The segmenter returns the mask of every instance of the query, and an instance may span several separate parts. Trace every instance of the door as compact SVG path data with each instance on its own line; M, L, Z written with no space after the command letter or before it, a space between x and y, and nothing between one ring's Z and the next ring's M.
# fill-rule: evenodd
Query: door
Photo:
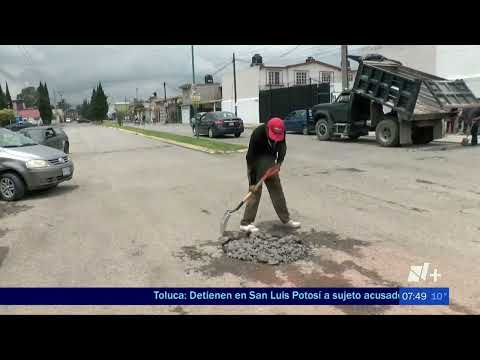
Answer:
M332 117L333 122L346 123L350 122L349 115L349 111L350 99L351 95L343 93L338 96L337 100L333 103L329 109L329 111Z
M301 132L303 131L303 129L306 125L306 110L302 110L297 112L295 124L296 124L296 131Z
M199 124L200 124L199 129L200 133L202 134L206 134L208 133L209 125L212 120L212 114L208 113L200 117Z
M287 115L284 120L285 126L286 131L295 131L295 114L296 112L294 111Z

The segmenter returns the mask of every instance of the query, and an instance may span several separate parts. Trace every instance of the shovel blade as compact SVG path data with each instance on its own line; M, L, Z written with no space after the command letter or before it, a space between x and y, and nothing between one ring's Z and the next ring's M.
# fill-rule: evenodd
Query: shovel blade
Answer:
M224 215L220 224L220 233L222 236L225 232L227 224L231 216L232 212L229 210L227 210Z

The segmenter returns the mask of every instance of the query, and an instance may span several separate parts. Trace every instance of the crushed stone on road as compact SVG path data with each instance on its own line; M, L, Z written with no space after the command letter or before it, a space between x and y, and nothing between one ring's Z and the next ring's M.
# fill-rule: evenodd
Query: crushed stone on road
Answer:
M309 253L310 248L302 241L298 235L292 234L283 236L273 235L267 232L259 231L254 233L234 232L227 236L223 236L219 239L223 242L222 248L227 256L240 260L268 264L273 265L289 263L305 258Z

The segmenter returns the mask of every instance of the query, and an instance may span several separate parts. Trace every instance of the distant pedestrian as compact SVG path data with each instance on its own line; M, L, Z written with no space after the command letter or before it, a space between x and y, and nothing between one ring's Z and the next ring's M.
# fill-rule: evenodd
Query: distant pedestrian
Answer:
M451 118L447 120L447 125L446 132L452 134L454 133L454 128L455 118Z
M472 146L474 146L478 144L478 130L480 118L480 107L476 108L470 113L471 131L472 140L471 141Z

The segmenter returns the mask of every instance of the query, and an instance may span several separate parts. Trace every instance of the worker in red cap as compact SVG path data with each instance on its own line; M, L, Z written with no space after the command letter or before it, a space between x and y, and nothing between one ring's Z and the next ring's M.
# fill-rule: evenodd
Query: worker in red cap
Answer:
M282 119L276 117L270 119L267 123L259 126L252 133L246 158L248 175L250 190L254 190L254 186L268 169L275 165L280 167L286 155L285 126ZM301 224L291 219L287 206L279 176L277 174L266 179L265 183L269 192L274 208L282 223L291 228L299 228ZM244 216L241 222L240 230L248 232L255 232L259 229L253 224L255 220L262 192L261 185L252 195L246 206Z

